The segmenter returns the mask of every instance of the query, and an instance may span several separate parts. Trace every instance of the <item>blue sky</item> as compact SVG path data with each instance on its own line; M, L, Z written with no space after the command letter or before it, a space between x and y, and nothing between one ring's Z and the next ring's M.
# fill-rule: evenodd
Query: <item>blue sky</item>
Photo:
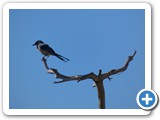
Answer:
M92 72L98 74L98 70L102 68L102 72L106 72L112 69L123 66L128 56L133 54L134 50L138 50L134 59L130 64L127 70L123 73L111 76L113 78L111 82L107 79L104 81L104 85L106 94L106 109L135 109L139 108L136 102L136 96L139 91L144 88L145 80L145 12L143 9L105 10L64 10L46 10L12 9L10 12L10 24L9 28L10 36L9 35L10 42L9 46L10 50L10 65L9 82L10 80L9 89L10 109L86 109L98 109L98 104L97 89L92 87L93 81L91 80L86 80L78 83L74 81L72 82L67 82L59 84L53 84L53 82L58 80L52 75L47 73L41 60L43 56L32 44L39 39L50 45L56 52L70 59L68 63L62 61L55 57L49 57L47 62L50 67L58 69L62 73L66 75L72 75L85 74Z

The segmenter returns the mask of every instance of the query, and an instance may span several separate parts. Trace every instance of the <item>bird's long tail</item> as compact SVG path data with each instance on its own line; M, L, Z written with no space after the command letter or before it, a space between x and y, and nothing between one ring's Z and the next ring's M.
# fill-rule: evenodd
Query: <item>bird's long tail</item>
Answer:
M59 58L60 59L65 62L70 61L69 59L56 53L55 52L55 56Z

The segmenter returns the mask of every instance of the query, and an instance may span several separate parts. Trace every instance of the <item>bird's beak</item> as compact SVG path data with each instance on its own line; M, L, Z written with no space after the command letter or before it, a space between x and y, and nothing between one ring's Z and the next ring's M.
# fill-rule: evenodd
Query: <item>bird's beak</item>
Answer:
M36 44L35 43L31 46L35 46Z

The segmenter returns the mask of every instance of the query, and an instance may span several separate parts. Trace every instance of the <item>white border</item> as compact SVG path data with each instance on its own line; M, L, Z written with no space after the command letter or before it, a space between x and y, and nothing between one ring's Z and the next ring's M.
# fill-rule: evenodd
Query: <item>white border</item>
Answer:
M104 110L98 109L9 109L9 9L145 9L145 89L151 89L151 7L149 4L145 3L8 3L4 5L3 10L3 112L8 115L147 115L151 112L149 111L145 111L141 109L102 109Z

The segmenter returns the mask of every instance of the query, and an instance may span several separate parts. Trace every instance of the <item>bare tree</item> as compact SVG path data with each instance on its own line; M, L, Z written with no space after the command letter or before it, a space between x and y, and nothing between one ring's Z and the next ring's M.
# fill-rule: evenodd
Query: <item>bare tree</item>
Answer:
M126 62L125 62L124 66L121 67L117 69L113 69L108 72L102 73L102 71L100 68L99 73L97 76L94 72L93 72L83 75L68 76L64 75L59 72L58 71L58 70L53 68L49 68L47 64L46 60L43 56L42 60L46 69L48 73L53 74L54 74L56 78L60 78L61 79L60 81L56 81L54 82L55 84L60 83L72 81L76 81L79 82L83 80L85 80L92 79L94 82L98 92L99 106L100 109L105 109L105 91L104 87L103 82L106 78L110 80L113 79L110 76L123 72L128 68L129 64L133 59L136 53L136 51L132 54L134 55L128 56L128 58Z

